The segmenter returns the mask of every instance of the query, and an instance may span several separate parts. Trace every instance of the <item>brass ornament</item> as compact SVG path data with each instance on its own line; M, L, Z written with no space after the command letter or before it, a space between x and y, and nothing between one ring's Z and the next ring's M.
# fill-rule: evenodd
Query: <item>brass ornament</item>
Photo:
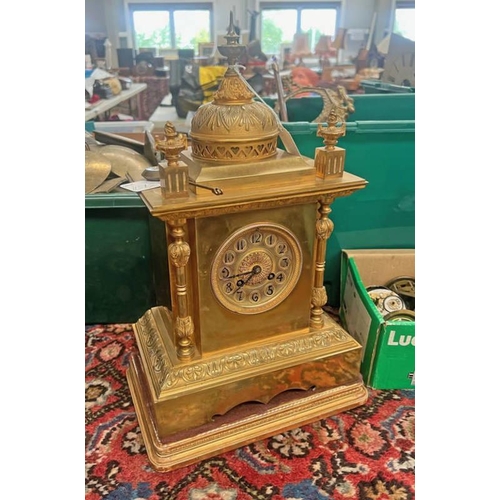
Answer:
M182 199L189 197L189 179L188 168L185 163L180 161L180 155L188 146L187 135L177 132L173 124L168 120L164 127L164 138L155 137L155 149L163 155L167 162L161 160L158 164L161 191L163 199Z
M169 260L173 267L175 272L175 294L174 299L178 313L177 312L174 334L179 359L187 360L192 358L195 353L194 341L193 337L194 327L189 310L187 296L189 289L187 281L187 271L186 267L191 253L190 246L184 239L186 235L184 228L186 221L183 219L179 219L169 224L170 235L174 241L168 246Z
M316 229L317 237L322 240L327 240L331 235L333 231L334 225L332 220L328 218L322 218L317 220L316 225Z
M277 151L277 140L279 133L279 125L277 116L266 104L253 100L254 95L233 66L246 48L238 43L239 36L234 32L234 27L230 21L229 31L226 37L227 45L218 46L220 53L228 59L229 66L212 101L199 107L192 120L190 134L193 159L212 162L238 163L263 159L275 156Z
M311 300L310 324L312 328L318 329L324 327L324 315L322 307L326 304L327 300L326 290L323 285L325 268L326 250L327 240L330 236L333 229L333 222L328 218L331 211L330 206L334 198L330 196L324 196L319 199L318 214L316 224L316 247L314 281Z
M85 194L90 193L103 183L107 178L111 171L111 162L102 154L96 151L90 150L85 150Z
M177 132L174 125L169 121L167 121L164 126L164 140L159 137L155 137L155 148L162 153L167 160L169 166L175 166L179 160L180 153L188 147L187 136L184 134Z
M120 177L126 177L128 173L134 170L142 171L144 169L150 166L149 161L141 154L125 146L117 145L106 145L99 148L99 153L106 157L111 162L111 172Z
M312 300L311 302L314 308L322 308L327 302L327 296L326 289L323 285L323 287L313 288L312 291Z
M171 259L172 264L177 268L186 266L189 259L190 253L190 249L189 245L185 242L176 242L169 245L169 255Z
M191 316L185 317L177 317L176 320L175 331L175 335L177 340L179 357L183 359L190 359L194 351L193 337L194 325Z
M336 146L339 138L345 135L346 130L346 126L342 112L337 109L332 109L329 114L326 128L323 124L318 124L317 131L317 136L322 137L324 141L324 146L316 148L315 153L315 165L318 177L324 179L330 177L341 177L344 171L345 155L345 149Z
M323 103L323 107L320 113L311 123L323 123L327 121L332 110L335 110L338 116L339 116L345 121L347 120L347 116L355 111L354 102L352 98L347 93L344 87L338 86L337 90L319 87L300 87L289 92L284 99L286 101L302 94L307 93L319 95L322 99Z

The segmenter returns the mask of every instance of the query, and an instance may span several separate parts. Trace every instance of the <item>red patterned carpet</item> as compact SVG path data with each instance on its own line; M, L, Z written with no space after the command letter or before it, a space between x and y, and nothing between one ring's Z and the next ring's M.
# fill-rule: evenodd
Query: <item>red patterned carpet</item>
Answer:
M135 350L135 340L130 325L95 325L86 327L86 428L86 500L251 500L411 500L415 498L415 409L414 391L370 391L368 402L361 407L273 437L165 474L155 472L149 465L125 375L130 354Z

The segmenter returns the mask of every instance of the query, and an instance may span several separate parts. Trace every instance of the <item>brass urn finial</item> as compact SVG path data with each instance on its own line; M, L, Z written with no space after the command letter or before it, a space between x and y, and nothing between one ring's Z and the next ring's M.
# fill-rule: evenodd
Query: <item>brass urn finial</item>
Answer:
M177 132L173 124L169 121L166 121L164 128L165 139L155 138L155 148L164 155L166 162L164 160L159 162L160 183L162 196L164 200L184 198L189 197L188 168L186 164L180 161L180 153L187 148L187 136Z
M168 121L165 124L164 128L165 140L156 139L155 144L156 149L162 153L167 161L169 166L175 166L178 164L180 153L187 148L187 136L177 132L172 122Z
M346 134L345 112L342 108L333 108L329 113L326 127L318 123L317 136L322 137L324 141L324 146L316 148L315 155L316 176L324 179L328 177L341 177L344 171L345 153L345 149L336 146L339 138Z
M344 119L344 115L340 116L340 113L334 108L329 113L327 121L327 127L323 127L322 124L318 124L317 136L322 137L324 141L325 148L328 152L334 150L339 138L345 136L346 128Z

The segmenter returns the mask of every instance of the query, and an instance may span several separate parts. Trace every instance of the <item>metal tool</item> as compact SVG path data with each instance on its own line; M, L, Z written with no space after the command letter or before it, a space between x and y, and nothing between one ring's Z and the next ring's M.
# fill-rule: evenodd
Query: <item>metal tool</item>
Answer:
M206 185L201 184L197 183L191 179L189 179L189 184L193 185L194 186L212 191L213 194L218 195L222 195L223 193L222 189L221 189L217 187L213 188Z
M92 133L94 133L95 140L104 144L111 145L123 146L131 149L135 151L140 154L144 154L144 144L139 141L112 133L104 132L96 130Z

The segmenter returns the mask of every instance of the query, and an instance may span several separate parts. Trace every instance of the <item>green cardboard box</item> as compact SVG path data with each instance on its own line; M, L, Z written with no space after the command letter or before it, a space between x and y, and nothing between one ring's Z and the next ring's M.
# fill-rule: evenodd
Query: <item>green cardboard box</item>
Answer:
M342 250L341 263L341 283L340 287L341 301L339 313L341 324L363 347L361 371L365 384L373 389L415 389L415 321L386 321L367 293L366 287L376 285L384 285L392 279L402 276L415 276L415 249L362 249L360 250Z

